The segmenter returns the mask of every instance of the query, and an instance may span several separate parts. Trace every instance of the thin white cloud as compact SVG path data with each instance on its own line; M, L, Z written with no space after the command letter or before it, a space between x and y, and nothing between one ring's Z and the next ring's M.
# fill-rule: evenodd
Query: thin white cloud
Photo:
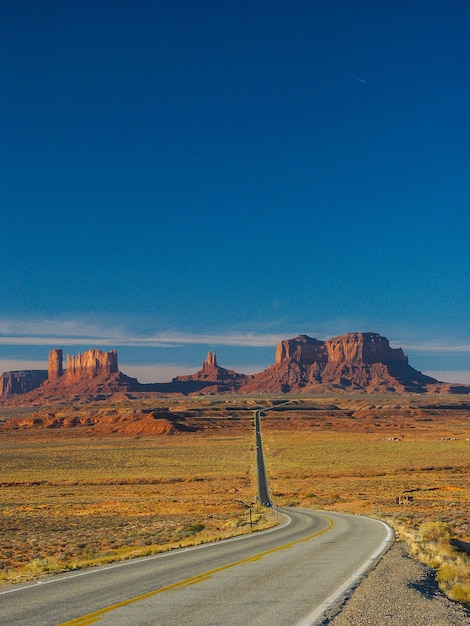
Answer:
M281 340L303 333L316 337L325 339L342 334L345 322L338 321L338 332L332 332L331 323L322 325L323 332L309 330L309 324L300 324L296 330L292 330L292 324L287 321L279 321L266 326L256 332L237 329L219 332L188 332L176 330L168 330L154 331L156 324L142 319L119 321L115 319L67 318L21 319L2 318L0 322L0 345L35 346L92 346L97 345L113 347L153 347L157 348L204 344L212 346L273 347ZM408 335L408 339L394 339L394 333L389 336L392 347L400 346L406 351L434 353L470 353L470 343L450 339L438 341L421 340L416 333ZM354 328L358 325L349 320L348 329ZM273 332L273 326L285 329L278 332ZM245 328L251 327L246 323ZM254 323L251 328L256 328Z
M465 343L448 341L446 342L432 342L428 341L416 342L408 342L404 341L400 342L393 341L394 344L401 345L403 349L410 350L417 352L440 353L470 353L470 344Z
M182 333L165 333L160 335L134 337L84 336L80 337L60 336L0 336L0 345L29 345L33 346L52 345L66 346L96 344L107 346L150 347L174 347L194 344L257 347L273 347L284 337L277 335L200 334Z
M79 337L54 336L14 336L12 337L0 336L0 345L27 346L57 345L60 346L65 345L69 346L76 345L83 345L87 344L98 343L101 345L128 345L126 344L119 343L109 338L105 338L97 336L93 337L85 336L78 338Z
M280 334L267 333L237 332L217 333L168 331L135 333L121 326L115 325L91 323L87 321L53 320L49 319L41 320L16 320L2 319L0 323L0 345L77 345L98 344L106 346L153 347L174 347L182 345L195 344L260 347L270 347L275 345L284 337Z
M279 334L230 333L195 333L173 332L164 332L141 337L129 337L122 345L137 346L141 345L146 346L164 346L191 344L196 344L259 347L269 347L275 345L284 337Z
M450 383L470 384L470 371L463 370L459 370L445 371L440 370L438 371L426 371L425 373L430 376L440 381Z
M10 359L0 359L0 375L4 372L14 371L29 370L47 370L47 360L32 360Z
M73 338L77 338L85 336L93 337L97 337L105 333L119 334L119 326L112 326L106 323L102 324L96 323L91 320L79 318L75 319L54 318L36 319L18 319L4 318L0 320L0 335L4 337L33 337L42 338L62 336Z

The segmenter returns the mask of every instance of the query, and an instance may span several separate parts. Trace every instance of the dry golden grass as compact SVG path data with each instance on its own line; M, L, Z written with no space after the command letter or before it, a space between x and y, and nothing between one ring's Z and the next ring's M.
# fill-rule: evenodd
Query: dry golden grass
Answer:
M277 502L286 503L293 500L304 506L315 506L319 508L335 504L333 508L365 513L374 513L378 507L383 513L412 512L419 517L419 513L429 514L429 509L434 508L439 515L457 517L455 510L469 507L468 478L470 445L468 441L390 441L369 436L365 437L363 433L285 432L271 431L265 427L263 432L272 493ZM396 497L409 495L415 499L412 506L396 505ZM462 524L468 520L468 516L463 516Z
M469 547L470 531L470 516L469 461L470 443L467 438L461 440L429 438L429 431L419 432L410 441L385 439L369 433L281 432L267 428L265 423L264 436L272 497L276 503L348 512L379 517L394 526L398 539L408 542L411 555L436 569L439 586L453 600L470 603L470 556L451 545L451 539L456 537ZM397 503L397 497L407 497L413 497L412 503ZM436 537L430 530L439 531Z
M228 398L132 401L124 403L54 407L54 418L68 420L69 428L38 428L32 423L51 409L34 409L30 420L22 411L12 417L19 428L0 428L1 481L0 500L0 583L34 577L40 574L141 555L252 530L247 511L239 502L253 502L256 494L256 472L252 419L254 407L273 406L274 398ZM389 521L411 545L424 542L417 540L423 522L447 523L453 536L470 541L470 494L468 477L470 466L470 409L462 398L326 396L314 398L293 398L291 404L265 414L262 427L271 495L276 506L291 505L379 516ZM456 563L444 557L440 566L441 584L453 598L464 600L468 569L463 581L457 582ZM196 432L180 432L172 436L152 434L148 430L163 412ZM275 523L273 514L255 509L253 530ZM398 497L413 496L413 504L397 504ZM122 434L130 422L135 435ZM104 434L110 424L115 434Z
M247 433L242 436L215 436L207 438L192 434L173 438L140 439L120 438L96 440L68 439L41 441L9 441L1 446L2 468L0 505L0 581L7 582L27 578L38 574L140 555L250 531L248 512L238 501L252 502L256 491L252 437ZM254 530L275 522L267 510L254 510Z
M453 534L453 524L444 522L437 521L423 523L417 528L402 524L395 524L397 535L401 540L406 541L410 549L410 554L417 559L437 570L437 580L442 591L453 600L465 603L470 603L470 554L460 549L456 548L452 539Z

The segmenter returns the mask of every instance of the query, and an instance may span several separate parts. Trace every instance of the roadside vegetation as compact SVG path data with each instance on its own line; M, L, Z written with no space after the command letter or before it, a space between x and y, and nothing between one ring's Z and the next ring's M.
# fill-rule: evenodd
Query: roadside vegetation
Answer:
M468 552L470 544L454 538L455 534L455 524L438 521L425 522L417 528L392 521L399 539L404 541L408 544L411 556L435 569L437 573L436 577L440 588L450 599L470 605L470 556Z
M256 475L253 424L253 409L273 402L268 399L197 399L174 402L164 409L194 431L155 435L145 431L150 419L161 417L151 404L125 404L126 415L134 415L139 434L105 433L95 427L34 429L27 426L0 432L0 583L6 584L55 572L139 556L258 530L276 524L276 512L256 507ZM461 399L453 399L454 405L440 407L435 399L428 398L429 408L423 407L423 398L399 399L393 396L381 397L372 404L369 397L294 399L291 405L267 412L261 422L271 496L276 506L295 506L376 516L392 524L399 539L408 543L411 554L435 568L440 586L452 599L469 603L469 555L463 550L470 542L470 496L469 481L470 411ZM55 408L56 416L69 411L79 418L92 414L93 406ZM111 414L115 425L121 413L118 404L99 408L99 412Z
M159 437L154 439L106 438L97 441L92 439L4 442L0 448L2 463L0 490L0 582L7 583L20 581L46 574L150 554L188 545L193 545L264 528L275 523L275 513L253 506L250 526L249 510L241 503L252 503L255 492L255 473L251 438L248 433L240 437L201 437L197 435L184 435L177 438Z
M416 439L409 442L389 440L375 440L371 437L347 435L338 441L329 434L317 433L314 439L307 433L290 434L272 432L264 434L267 443L272 495L275 502L290 505L362 514L383 519L394 528L398 540L406 542L411 556L434 568L439 586L448 597L459 602L470 603L470 537L469 442L465 440L428 441ZM293 450L298 454L295 460Z

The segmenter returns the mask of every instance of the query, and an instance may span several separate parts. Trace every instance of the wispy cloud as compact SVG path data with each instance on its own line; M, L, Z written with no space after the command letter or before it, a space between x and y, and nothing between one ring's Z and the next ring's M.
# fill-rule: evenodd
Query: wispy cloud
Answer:
M104 343L110 342L123 334L123 330L117 326L96 323L92 321L81 319L56 319L52 318L40 319L8 319L2 318L0 322L0 344L7 345L45 345L56 344L77 345L97 341Z
M399 344L406 350L412 350L416 352L439 353L470 353L470 344L457 341L452 341L450 340L445 342L437 341L408 342L404 341ZM398 345L398 341L393 343Z
M47 360L43 360L7 359L0 359L0 375L4 372L14 371L21 370L43 370L47 369Z
M36 320L19 320L2 319L0 323L0 345L80 345L96 343L105 346L154 347L174 347L191 344L195 344L236 346L269 347L274 345L285 336L279 333L227 332L212 333L202 332L189 332L169 330L158 331L136 332L122 325L105 323L101 324L82 320L56 320L52 319Z
M274 360L274 349L279 341L302 333L325 339L359 328L375 330L367 321L341 320L330 320L316 325L305 323L295 324L288 320L278 320L267 325L245 324L241 327L213 332L171 329L162 322L158 330L158 322L144 318L126 319L98 317L94 319L90 317L76 318L63 316L54 318L16 319L0 318L0 344L3 348L0 360L0 372L27 369L47 369L47 353L44 360L37 360L38 350L33 353L33 347L57 348L78 347L79 349L93 347L122 349L123 358L119 368L125 373L143 382L170 381L174 376L192 373L198 369L200 362L195 356L198 349L190 350L191 346L204 346L206 350L225 347L222 366L247 374L261 371L271 363L259 364L260 354L256 349L271 348ZM420 369L440 380L466 383L470 383L470 372L464 369L470 352L470 342L452 338L427 340L422 329L413 332L395 328L387 335L393 348L402 347L407 354L420 355L421 363ZM232 367L228 363L234 354L230 347L236 352L238 348L253 348L253 358L244 350L244 365L240 364L239 353L236 358L238 365ZM156 352L140 350L141 348L170 349L178 350L178 358L169 357L168 351ZM31 347L31 360L25 354L27 346ZM188 346L187 360L180 351ZM442 358L449 370L442 370Z
M340 320L336 321L337 332L332 331L332 322L324 323L312 333L311 324L301 324L294 330L291 323L279 321L271 326L253 331L257 324L244 326L252 329L245 331L240 328L215 332L199 332L165 328L154 330L157 324L145 319L131 320L76 318L17 319L4 318L0 320L0 345L35 346L70 346L97 345L115 347L176 347L202 344L212 346L273 347L281 340L302 333L325 339L346 332L345 323ZM409 333L404 334L394 333L388 336L393 347L402 347L406 351L433 353L470 353L470 343L464 341L451 339L430 341L422 338L422 333ZM358 325L350 320L348 327L350 331Z
M426 374L435 378L440 381L454 383L466 384L470 384L470 371L462 370L453 370L445 371L440 370L436 371L426 371Z

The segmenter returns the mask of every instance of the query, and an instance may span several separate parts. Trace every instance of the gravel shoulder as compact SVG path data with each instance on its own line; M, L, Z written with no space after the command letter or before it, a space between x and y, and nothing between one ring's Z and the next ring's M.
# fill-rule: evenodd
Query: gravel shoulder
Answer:
M448 599L438 588L433 570L408 556L406 545L396 542L383 557L378 564L359 585L345 602L336 617L325 619L322 624L332 626L426 626L432 624L438 626L461 626L470 625L470 611Z

